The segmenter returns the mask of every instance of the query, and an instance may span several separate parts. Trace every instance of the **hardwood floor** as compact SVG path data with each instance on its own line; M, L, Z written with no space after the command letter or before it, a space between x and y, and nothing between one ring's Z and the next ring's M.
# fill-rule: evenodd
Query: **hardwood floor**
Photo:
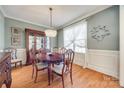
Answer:
M77 65L73 65L73 85L71 85L71 83L69 75L65 76L65 87L68 88L113 88L120 87L119 85L119 81L115 79L114 78L103 74L89 69L84 69L81 67ZM32 72L32 66L25 66L21 68L19 67L17 68L12 70L12 86L10 87L15 88L62 88L62 82L60 77L59 76L55 76L54 81L50 84L52 85L48 86L47 75L47 70L41 71L41 74L39 71L38 80L37 78L37 83L34 83L34 78L33 80L31 76Z

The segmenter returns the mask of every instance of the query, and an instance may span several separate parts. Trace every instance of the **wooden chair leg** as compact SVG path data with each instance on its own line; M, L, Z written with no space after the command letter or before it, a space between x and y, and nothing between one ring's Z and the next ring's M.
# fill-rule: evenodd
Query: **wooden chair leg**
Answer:
M15 63L15 69L17 67L17 63Z
M72 76L72 72L70 72L70 74L71 84L73 84Z
M20 65L22 68L22 61L20 61Z
M63 89L65 87L64 84L64 76L62 74L62 81Z
M34 67L33 65L32 74L32 79L34 75Z
M35 81L34 81L36 84L38 73L37 69L36 72Z

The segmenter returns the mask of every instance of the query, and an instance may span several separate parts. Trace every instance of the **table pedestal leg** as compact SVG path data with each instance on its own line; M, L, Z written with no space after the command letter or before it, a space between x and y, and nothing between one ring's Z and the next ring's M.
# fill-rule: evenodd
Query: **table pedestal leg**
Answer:
M50 85L51 81L50 82L51 76L51 66L52 65L48 64L48 85Z

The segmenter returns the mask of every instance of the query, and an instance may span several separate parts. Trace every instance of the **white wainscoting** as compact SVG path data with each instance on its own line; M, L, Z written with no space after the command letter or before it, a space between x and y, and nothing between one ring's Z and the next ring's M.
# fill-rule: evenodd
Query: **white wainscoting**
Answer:
M26 53L26 49L17 49L17 58L22 59L22 64L25 65L26 63L26 56L27 58Z
M119 51L115 51L105 50L95 50L89 49L88 52L87 56L88 55L87 59L88 57L86 64L87 62L87 68L89 68L95 70L99 72L101 72L108 75L118 78L119 78Z
M74 64L81 65L79 66L84 66L85 62L85 55L82 53L75 53L74 62Z

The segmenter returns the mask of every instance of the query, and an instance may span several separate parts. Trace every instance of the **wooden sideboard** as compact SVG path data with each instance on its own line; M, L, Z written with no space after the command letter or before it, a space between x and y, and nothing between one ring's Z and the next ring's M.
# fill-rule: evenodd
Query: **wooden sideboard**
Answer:
M9 87L10 89L12 80L11 75L11 53L7 52L0 52L0 86L1 88L4 83L8 89Z

